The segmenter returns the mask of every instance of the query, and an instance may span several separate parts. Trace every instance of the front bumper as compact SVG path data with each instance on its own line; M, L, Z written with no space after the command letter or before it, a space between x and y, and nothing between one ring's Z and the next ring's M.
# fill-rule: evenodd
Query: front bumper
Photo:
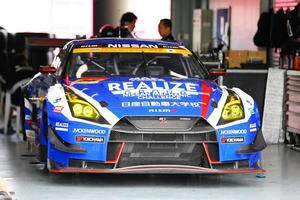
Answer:
M223 174L246 173L261 173L266 172L258 166L257 162L260 157L260 152L266 145L260 130L252 143L241 147L235 153L243 155L242 159L229 161L220 161L218 154L219 149L215 131L199 133L176 134L176 136L169 134L152 134L148 132L143 133L121 133L117 132L111 133L108 143L96 144L91 148L91 144L84 146L80 146L76 144L70 144L66 142L52 129L50 131L50 154L48 167L50 172L55 173L138 173L147 174L145 173L164 174ZM99 154L102 158L96 158ZM101 151L98 150L101 146Z

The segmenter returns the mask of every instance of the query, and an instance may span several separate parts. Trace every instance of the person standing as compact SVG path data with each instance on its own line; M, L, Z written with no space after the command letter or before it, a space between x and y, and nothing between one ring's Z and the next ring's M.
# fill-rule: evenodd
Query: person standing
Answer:
M100 28L98 33L96 37L100 38L107 37L115 37L115 30L113 26L109 24L104 24L106 25L101 26L101 28Z
M120 21L120 26L115 29L116 33L114 34L118 37L127 38L135 38L133 31L135 27L136 22L138 18L137 17L134 13L130 12L127 12L123 14Z
M158 26L158 31L161 37L162 37L161 40L168 41L176 42L172 34L172 21L169 19L164 18L166 19L161 19Z

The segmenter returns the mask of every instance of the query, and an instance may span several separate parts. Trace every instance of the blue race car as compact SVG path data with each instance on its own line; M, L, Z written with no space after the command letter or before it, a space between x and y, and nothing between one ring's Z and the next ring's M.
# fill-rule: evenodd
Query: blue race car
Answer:
M261 124L257 106L253 98L237 88L228 88L218 85L214 80L223 70L208 70L192 52L177 43L134 39L90 39L71 41L65 45L50 67L41 67L39 72L24 88L24 131L28 141L34 145L37 151L37 157L41 162L45 162L49 171L55 173L192 173L261 173L265 171L259 166L261 152L266 146L261 130Z

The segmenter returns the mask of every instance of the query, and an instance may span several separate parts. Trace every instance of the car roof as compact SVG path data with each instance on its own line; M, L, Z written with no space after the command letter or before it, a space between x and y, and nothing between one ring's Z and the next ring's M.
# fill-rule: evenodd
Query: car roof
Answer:
M74 48L79 47L95 45L97 46L99 45L103 45L114 44L114 45L118 44L122 45L126 44L131 45L155 45L159 47L160 48L184 48L183 46L178 43L174 42L170 42L159 40L136 39L133 38L95 38L91 39L75 40L72 41Z

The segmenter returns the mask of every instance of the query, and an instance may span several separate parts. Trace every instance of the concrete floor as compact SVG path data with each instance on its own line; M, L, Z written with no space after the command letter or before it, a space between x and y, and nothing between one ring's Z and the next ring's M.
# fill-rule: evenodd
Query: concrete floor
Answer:
M256 178L254 174L232 175L106 175L98 175L86 174L76 175L70 174L56 175L43 172L42 166L29 164L33 159L20 156L26 152L26 145L20 141L15 135L11 136L5 136L0 133L0 176L4 180L9 191L13 191L12 199L24 200L65 199L79 200L86 199L109 199L109 200L122 199L207 199L221 200L228 199L232 200L239 199L244 200L251 199L270 199L274 200L281 199L298 199L300 195L299 184L300 186L300 152L294 151L284 145L270 145L263 153L263 166L267 171L266 178Z

